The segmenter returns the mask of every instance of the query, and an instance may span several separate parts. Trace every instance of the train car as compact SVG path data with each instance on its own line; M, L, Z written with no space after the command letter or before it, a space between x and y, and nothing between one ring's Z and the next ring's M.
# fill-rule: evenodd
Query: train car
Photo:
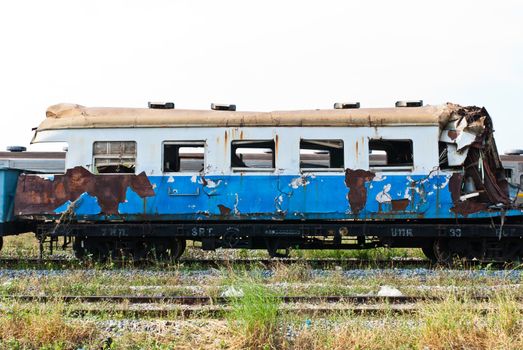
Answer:
M509 182L510 195L515 205L519 206L523 205L523 193L522 189L523 179L523 150L514 149L506 151L504 155L501 155L501 159L505 172L506 177Z
M457 258L510 261L523 258L523 213L510 195L507 178L494 142L492 120L484 108L454 105L424 106L420 103L400 103L394 108L359 108L359 104L336 104L333 110L257 112L237 112L234 105L213 105L211 110L179 110L168 104L150 104L150 108L91 108L69 104L54 105L47 110L46 118L35 131L32 143L68 143L64 174L16 174L16 185L10 185L12 210L4 220L10 228L2 234L16 234L30 226L40 239L63 237L73 240L73 247L78 257L91 256L102 259L122 253L139 259L152 255L163 258L179 258L187 240L200 241L203 249L230 248L267 249L272 256L287 253L290 248L313 249L359 249L381 246L422 248L429 258L443 262Z

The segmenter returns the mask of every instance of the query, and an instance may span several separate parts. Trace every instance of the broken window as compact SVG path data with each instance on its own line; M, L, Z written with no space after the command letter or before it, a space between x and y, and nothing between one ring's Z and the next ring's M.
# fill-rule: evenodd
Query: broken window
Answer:
M236 141L232 141L231 146L231 167L235 170L247 171L252 170L273 170L275 167L275 144L274 140L238 140Z
M369 164L371 168L377 168L383 171L406 170L411 170L413 163L413 147L412 140L400 140L378 139L371 139L369 142Z
M100 174L105 173L135 173L136 159L136 141L98 141L93 143L93 155L95 172Z
M343 170L344 166L344 155L343 140L306 140L302 139L300 142L300 167L302 170L313 171L332 171Z
M204 170L204 161L205 141L188 141L186 142L164 142L163 147L163 172L200 172Z

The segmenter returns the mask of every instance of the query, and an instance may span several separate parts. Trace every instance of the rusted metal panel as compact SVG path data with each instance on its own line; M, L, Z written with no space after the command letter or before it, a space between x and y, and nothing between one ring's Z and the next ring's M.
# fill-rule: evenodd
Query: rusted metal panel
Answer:
M395 200L391 200L391 204L393 212L394 211L405 211L410 203L409 199L399 199Z
M81 166L66 170L65 175L56 175L50 178L45 178L40 176L20 175L18 182L18 188L15 199L14 212L18 215L26 215L48 213L54 213L56 209L69 201L74 202L85 193L96 198L102 215L113 215L118 214L118 206L126 200L127 189L131 188L137 195L143 198L154 196L154 190L145 173L137 175L132 174L104 175L94 175Z
M351 211L355 214L357 214L365 207L367 199L367 188L365 187L365 183L369 182L375 177L375 173L361 169L351 170L353 169L346 169L345 174L345 183L349 191L348 196L348 200L350 204Z

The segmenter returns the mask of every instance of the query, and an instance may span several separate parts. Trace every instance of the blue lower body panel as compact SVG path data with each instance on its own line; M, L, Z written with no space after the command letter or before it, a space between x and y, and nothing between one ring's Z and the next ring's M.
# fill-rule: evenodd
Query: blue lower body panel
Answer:
M77 175L66 174L48 178L30 179L31 175L21 176L24 190L17 199L17 214L22 215L44 215L54 217L73 212L78 220L96 220L119 219L130 221L181 220L324 220L447 219L464 216L453 211L454 206L449 186L450 174L410 175L378 175L362 170L351 171L338 175L246 175L218 176L167 176L123 175L97 175L87 174L82 178L84 170L80 170ZM465 214L471 218L482 218L502 215L500 211L489 211L486 206L482 210ZM504 215L522 215L520 210L510 210ZM41 191L49 192L44 196Z

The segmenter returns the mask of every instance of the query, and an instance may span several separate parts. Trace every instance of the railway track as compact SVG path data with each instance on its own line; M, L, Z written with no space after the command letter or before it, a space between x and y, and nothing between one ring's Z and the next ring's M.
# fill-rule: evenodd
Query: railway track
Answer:
M6 257L0 259L0 268L68 268L72 269L77 268L87 268L95 266L98 268L111 267L135 267L139 268L184 266L191 267L225 267L238 265L247 266L262 266L269 267L277 265L306 264L313 268L332 268L338 266L348 269L369 268L433 268L438 266L425 259L415 258L397 258L373 260L374 259L358 259L354 258L344 259L310 259L288 258L277 258L269 259L263 258L243 259L182 259L176 262L172 263L157 261L114 261L110 264L100 263L88 260L83 261L72 258L18 258ZM512 264L499 262L483 263L476 261L467 261L453 267L458 268L476 268L487 267L491 269L510 269L522 267L520 264Z
M41 302L58 301L68 303L74 302L91 303L103 302L135 304L152 304L157 303L183 305L205 305L228 304L237 299L233 297L186 296L144 296L124 295L112 296L108 295L104 296L73 296L69 295L57 296L23 295L5 295L0 297L0 300L15 300L25 302ZM347 296L288 296L274 297L283 304L296 303L348 303L356 305L361 305L377 303L392 304L401 304L421 302L435 302L444 300L443 296L380 296L358 295L351 295ZM467 296L466 301L483 302L488 302L492 298L488 296ZM523 301L523 297L515 299L518 301Z
M228 304L237 299L233 297L186 296L136 296L132 295L106 296L73 296L69 295L57 296L23 295L5 295L0 298L6 300L10 299L25 302L41 302L58 301L68 303L74 302L89 303L107 302L112 303L143 304L153 304L157 303L183 305L205 305ZM294 303L348 303L357 305L361 305L375 303L398 304L412 303L426 301L442 301L443 297L413 296L380 296L358 295L350 296L288 296L274 297L280 302L285 304ZM490 299L485 296L472 297L474 301L487 301Z
M353 259L298 259L294 258L290 259L255 259L182 259L174 263L170 263L155 261L114 261L113 265L144 267L153 266L199 266L218 267L236 265L256 265L271 266L281 264L286 265L300 263L309 265L313 267L327 267L332 266L355 267L367 267L371 266L380 267L401 267L405 266L416 267L427 267L431 265L430 261L424 259L410 258L396 258L385 260ZM72 258L46 258L42 259L34 258L0 258L0 267L25 266L37 266L53 265L74 268L95 265L103 267L104 263L99 263L87 260L82 261Z
M56 296L22 295L5 295L0 298L3 302L10 300L21 302L32 303L38 302L43 303L53 301L69 304L76 303L102 303L91 307L83 305L77 306L68 310L68 315L82 317L88 315L105 315L114 313L122 317L180 317L184 318L199 317L222 318L229 311L231 302L237 298L225 297L212 298L205 296L134 296L128 295L108 296L74 296L70 295ZM280 313L290 312L294 314L320 316L336 313L348 313L358 315L377 315L385 313L404 314L411 314L419 311L421 302L437 302L444 301L445 297L429 296L385 296L352 295L348 296L283 296L274 298L280 303ZM486 296L471 296L462 300L470 302L485 303L491 299ZM477 311L484 312L491 310L489 306L478 304ZM515 300L523 303L523 296Z

